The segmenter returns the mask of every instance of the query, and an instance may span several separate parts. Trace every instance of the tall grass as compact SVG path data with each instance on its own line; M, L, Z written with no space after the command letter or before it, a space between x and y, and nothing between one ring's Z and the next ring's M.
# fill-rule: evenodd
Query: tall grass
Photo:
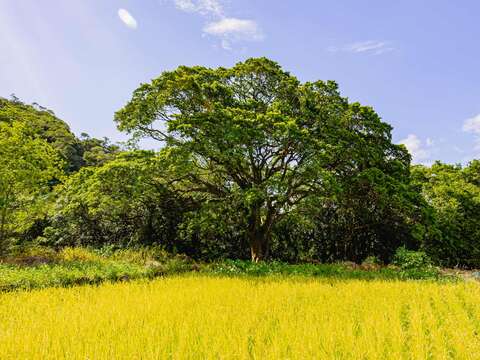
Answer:
M158 280L76 287L67 289L48 289L25 292L0 294L0 359L363 359L477 359L480 349L480 287L474 283L449 283L402 281L372 281L356 280L331 282L325 279L312 279L293 277L283 280L266 277L258 278L187 276L175 276Z
M57 252L47 248L35 247L24 249L7 259L0 259L0 292L16 290L30 290L38 288L55 287L63 287L86 284L97 284L107 281L113 282L145 278L153 278L160 275L177 274L192 270L194 264L180 256L172 257L159 250L153 249L121 250L105 254L94 250L83 248L65 248Z
M455 280L453 276L442 276L436 271L417 269L405 273L401 268L379 266L371 267L352 266L347 264L289 264L278 262L253 263L249 261L227 260L211 263L197 263L182 255L172 256L160 248L120 249L109 249L65 248L57 252L50 248L38 247L20 248L8 258L0 259L0 292L15 290L27 290L50 287L62 287L86 284L98 284L105 281L119 281L178 274L188 272L198 272L215 276L245 276L249 277L274 276L286 277L295 276L318 277L333 279L361 279L370 280L381 279L385 280L411 278L422 279Z

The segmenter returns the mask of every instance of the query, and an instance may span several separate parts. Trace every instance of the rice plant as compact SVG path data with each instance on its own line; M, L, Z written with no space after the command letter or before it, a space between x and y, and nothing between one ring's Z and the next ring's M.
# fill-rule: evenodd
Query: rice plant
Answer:
M449 359L477 359L480 352L480 287L475 283L443 283L424 281L335 280L293 277L236 278L195 275L187 275L124 283L106 283L99 286L82 286L71 288L55 288L0 294L0 359Z

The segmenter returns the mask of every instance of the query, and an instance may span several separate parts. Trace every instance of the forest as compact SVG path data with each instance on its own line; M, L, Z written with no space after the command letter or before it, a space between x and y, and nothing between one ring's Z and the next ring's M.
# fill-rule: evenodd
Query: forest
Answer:
M178 67L137 88L128 103L115 113L114 119L119 130L130 136L130 142L119 144L82 134L78 138L53 111L36 104L25 104L15 96L0 99L0 254L5 257L19 248L34 245L60 250L69 247L124 249L156 246L171 254L181 254L205 262L227 259L251 260L257 262L276 260L288 263L330 263L344 261L359 263L373 257L382 263L390 263L398 249L421 251L430 257L435 264L443 267L480 268L480 159L465 165L436 162L432 166L412 165L407 148L392 141L392 127L370 107L351 102L342 95L334 81L301 82L278 64L266 58L251 58L230 68ZM139 143L144 138L158 141L158 151L142 149Z

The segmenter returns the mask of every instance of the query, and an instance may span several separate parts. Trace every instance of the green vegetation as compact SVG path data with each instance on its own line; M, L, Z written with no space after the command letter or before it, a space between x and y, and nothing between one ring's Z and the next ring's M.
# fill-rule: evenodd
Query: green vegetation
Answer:
M257 261L270 257L273 230L281 221L302 211L308 211L312 217L318 214L318 204L337 206L334 195L350 191L353 186L358 196L374 195L379 206L378 217L383 212L398 211L397 206L410 206L403 187L407 187L409 156L403 147L393 144L391 140L391 127L382 121L371 108L349 103L346 98L341 97L336 83L321 81L302 83L275 63L265 58L247 60L229 69L210 69L202 67L180 67L174 71L164 73L150 84L144 84L135 91L132 100L115 115L120 128L138 137L147 136L165 143L166 160L170 163L169 173L162 173L174 190L207 204L197 213L208 222L212 214L233 206L237 213L238 225L244 229L252 260ZM397 220L415 222L414 215L406 211ZM387 237L400 241L394 226ZM390 205L382 204L383 196L388 197ZM388 187L396 189L397 201ZM381 256L386 258L390 255L386 251ZM370 236L374 242L375 234L373 230ZM281 247L284 239L277 238ZM366 228L375 227L372 221Z
M0 265L0 291L9 291L19 289L25 289L29 290L37 288L54 287L65 287L73 285L90 284L96 284L105 281L116 281L134 279L147 277L151 277L149 270L126 262L125 263L109 261L95 262L73 261L66 261L61 263L37 265L25 267L21 267L9 265Z
M412 166L406 147L392 143L391 127L370 108L342 97L336 83L319 81L303 83L271 60L259 58L245 61L230 68L180 67L140 86L126 105L114 115L118 128L132 136L128 148L82 134L78 139L63 121L42 106L24 104L17 98L0 100L0 274L5 288L28 288L149 277L192 270L215 274L267 274L373 278L439 278L438 266L480 268L480 160L475 160L466 166L436 163L430 167ZM43 262L22 263L16 249L30 249L34 245L51 249L57 255ZM94 259L68 260L57 254L73 247L92 249L99 257ZM160 141L161 151L140 151L134 143L144 137ZM137 248L162 248L162 257L149 255L140 261ZM127 257L117 258L123 250Z
M136 245L161 245L172 250L176 236L176 230L182 219L182 215L188 207L185 202L168 189L164 180L156 174L162 166L162 156L144 150L120 154L113 160L100 167L85 167L65 181L63 185L57 188L58 194L58 201L52 212L53 213L51 225L45 229L44 236L41 240L44 244L55 246L92 246L101 247L107 244L119 247L126 247Z
M0 98L0 123L8 124L19 123L23 124L27 128L29 132L39 138L44 140L57 150L58 154L64 161L64 170L68 173L75 172L83 166L90 165L99 165L112 158L115 153L119 150L118 146L110 144L108 139L99 139L91 138L86 134L82 134L80 139L76 138L67 124L63 121L57 118L53 112L37 104L28 105L23 103L13 94L11 100Z
M196 265L189 259L181 256L171 257L164 252L155 248L149 249L125 250L112 251L108 249L99 249L95 250L83 248L64 248L58 252L46 247L31 247L20 249L9 257L4 258L0 264L0 291L8 291L22 289L29 289L49 287L63 287L84 284L96 284L106 281L124 281L143 278L151 278L164 275L177 274L196 269Z
M307 277L326 278L330 281L347 280L396 280L411 279L434 280L456 280L456 276L441 276L434 266L408 262L402 258L397 260L406 261L398 266L386 266L366 264L358 265L351 263L317 264L289 264L276 261L258 263L241 260L225 260L207 263L197 262L184 256L172 256L157 248L128 249L124 250L75 248L66 247L58 252L46 247L33 247L24 249L0 261L0 292L16 290L27 290L50 287L65 287L77 285L116 281L127 281L144 278L149 279L160 276L175 275L194 272L208 276L247 277Z
M436 233L435 237L425 242L423 247L437 262L445 266L457 266L480 267L480 160L473 160L468 166L463 168L458 165L451 165L436 163L430 167L417 166L413 167L412 176L420 188L433 213Z
M439 275L438 270L433 264L429 256L425 252L419 251L414 251L408 250L404 247L402 247L397 249L393 260L393 264L398 266L400 270L401 275L406 278L417 278L434 277Z
M315 264L289 264L280 262L256 263L249 261L234 260L225 261L208 264L201 271L217 275L238 276L279 276L282 278L294 276L314 277L325 278L333 281L338 280L350 280L354 279L363 280L403 280L407 279L424 280L443 280L450 281L458 279L454 276L441 276L436 268L425 269L421 267L414 272L407 273L401 267L391 266L382 266L372 267L365 265L357 265L349 263Z
M15 122L11 124L0 122L0 256L6 251L8 239L17 233L26 230L42 212L48 200L52 180L61 176L59 157L53 148L45 141L32 135L29 128L24 124Z

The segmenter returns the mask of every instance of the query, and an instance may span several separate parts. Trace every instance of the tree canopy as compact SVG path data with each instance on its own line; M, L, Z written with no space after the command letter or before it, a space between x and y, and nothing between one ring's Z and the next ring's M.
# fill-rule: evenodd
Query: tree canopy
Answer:
M111 144L106 138L102 139L98 139L92 138L86 134L82 134L81 139L77 138L70 129L67 123L55 116L54 112L36 103L31 105L25 104L13 95L11 100L5 99L0 97L0 123L4 122L11 124L19 122L24 124L32 134L48 142L55 149L64 161L65 172L72 173L84 166L94 166L102 164L106 161L110 160L119 150L118 146Z
M319 81L302 83L294 76L284 70L276 63L265 58L250 59L231 68L180 67L173 71L165 72L150 83L141 85L134 93L130 102L116 113L115 119L120 129L139 137L147 136L160 141L175 154L170 161L182 169L171 183L186 194L203 196L208 202L233 202L239 205L239 216L246 219L246 231L253 260L257 261L269 256L272 226L308 200L315 200L318 207L325 206L324 198L332 195L343 179L360 174L375 171L401 179L408 178L410 158L405 148L391 143L391 126L382 121L372 108L349 102L339 94L337 83Z
M52 225L46 229L46 243L57 246L95 246L110 245L120 247L125 246L161 244L167 248L172 249L176 238L176 228L182 219L182 215L188 208L187 204L181 202L167 187L162 174L162 154L157 154L151 151L134 151L120 154L113 160L99 167L85 167L70 177L58 190L58 199L51 211Z
M466 265L470 267L480 267L480 160L473 160L468 166L450 165L437 162L430 167L420 166L415 166L412 171L415 182L419 185L426 201L433 209L435 213L435 225L437 229L437 236L426 243L425 246L429 253L439 262L449 266Z
M112 143L106 138L98 139L82 134L77 138L65 123L51 111L37 104L27 105L14 96L9 100L0 98L0 252L29 244L40 244L54 247L85 246L110 249L137 246L158 246L171 253L180 253L200 260L233 259L273 259L292 262L315 261L352 261L360 263L370 256L388 264L399 247L425 251L438 265L480 267L479 222L480 160L474 160L466 166L436 163L431 166L410 166L410 154L404 146L392 143L391 126L381 120L372 108L351 102L340 94L337 84L332 81L302 82L269 59L248 59L230 68L178 67L139 87L126 105L114 115L118 128L132 135L132 148L126 149ZM158 151L138 150L134 143L143 136L158 140L162 146Z
M52 179L58 179L62 174L61 168L63 164L55 149L44 140L35 136L25 124L16 122L11 124L0 121L0 252L5 251L8 238L14 234L19 233L32 223L42 209L40 205L45 200L51 190Z

